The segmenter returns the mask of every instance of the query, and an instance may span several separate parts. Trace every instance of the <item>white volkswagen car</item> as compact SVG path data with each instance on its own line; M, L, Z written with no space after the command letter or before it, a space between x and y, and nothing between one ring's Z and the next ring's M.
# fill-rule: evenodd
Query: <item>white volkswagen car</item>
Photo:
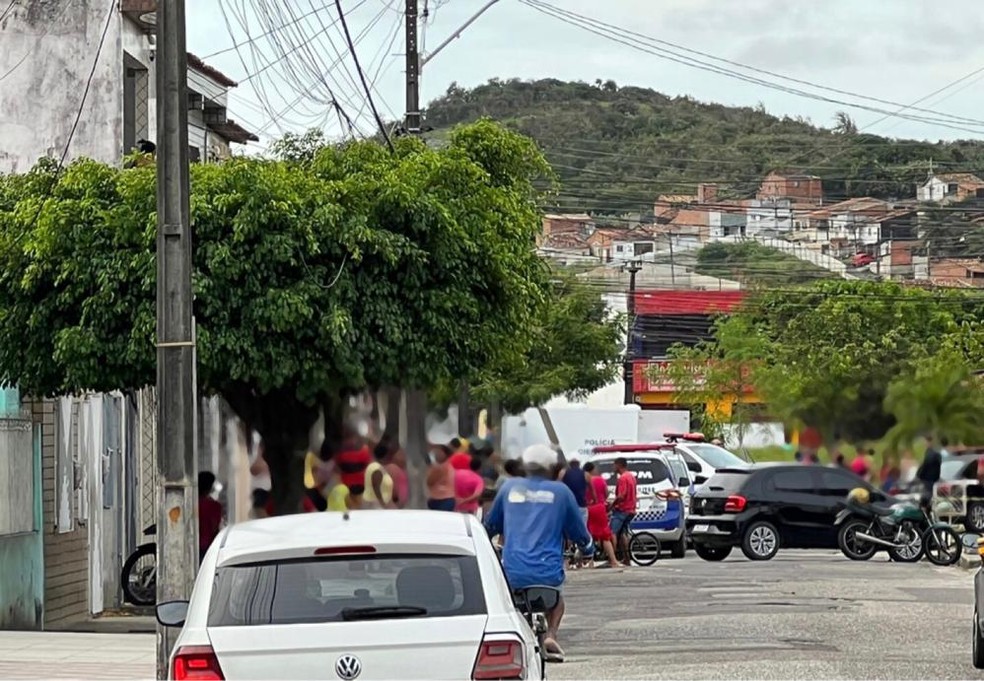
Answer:
M537 637L529 624L542 621L542 616L525 617L516 606L493 547L482 525L473 516L429 511L372 511L341 513L309 513L239 523L223 530L206 554L189 602L162 603L157 609L161 624L182 627L169 665L172 679L429 679L542 679L543 667Z

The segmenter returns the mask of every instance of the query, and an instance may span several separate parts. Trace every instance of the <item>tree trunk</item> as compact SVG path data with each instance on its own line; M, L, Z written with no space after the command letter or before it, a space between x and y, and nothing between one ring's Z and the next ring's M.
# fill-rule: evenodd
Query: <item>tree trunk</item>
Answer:
M428 453L429 445L426 432L427 402L427 393L420 390L406 390L403 402L405 413L406 435L405 447L410 495L409 508L424 508L426 504L425 476L429 460Z
M300 402L292 391L286 390L275 391L264 395L258 395L246 386L236 386L222 393L227 402L240 418L254 427L264 441L264 457L270 471L271 489L274 511L277 515L299 512L304 493L304 459L309 447L310 430L318 418L318 407Z
M392 387L386 387L381 393L384 399L382 410L385 423L383 435L393 440L399 440L401 429L401 418L403 410L401 406L403 395L402 391L398 388Z
M457 404L458 414L458 435L464 438L470 438L474 434L472 413L470 405L470 389L467 381L462 380L459 384L459 392Z

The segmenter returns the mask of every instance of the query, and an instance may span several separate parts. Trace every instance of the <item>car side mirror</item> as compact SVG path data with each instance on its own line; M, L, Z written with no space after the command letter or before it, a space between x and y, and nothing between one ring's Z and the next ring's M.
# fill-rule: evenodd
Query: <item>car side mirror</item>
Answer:
M163 626L168 627L180 628L184 625L187 615L189 605L189 601L171 601L159 604L154 608L157 621Z
M686 488L690 486L690 482L689 478L685 477L680 477L678 481L678 487Z
M704 476L700 475L694 477L694 484L699 485L701 485L707 482L708 478Z

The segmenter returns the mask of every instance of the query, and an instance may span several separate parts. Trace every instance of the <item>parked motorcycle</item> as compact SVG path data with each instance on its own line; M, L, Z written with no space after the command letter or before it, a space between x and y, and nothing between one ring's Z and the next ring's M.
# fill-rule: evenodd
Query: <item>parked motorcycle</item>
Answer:
M898 503L886 508L871 504L867 489L857 488L848 494L845 507L837 516L834 524L840 527L838 534L838 545L845 556L853 560L869 560L878 550L886 550L893 560L899 562L917 562L924 554L935 565L952 565L959 559L962 549L958 534L945 523L938 522L932 510L917 503Z
M121 583L125 601L138 606L145 606L156 605L156 559L157 551L156 542L149 542L141 545L130 555L124 563L121 574ZM143 530L143 536L151 536L156 535L156 525L152 525Z

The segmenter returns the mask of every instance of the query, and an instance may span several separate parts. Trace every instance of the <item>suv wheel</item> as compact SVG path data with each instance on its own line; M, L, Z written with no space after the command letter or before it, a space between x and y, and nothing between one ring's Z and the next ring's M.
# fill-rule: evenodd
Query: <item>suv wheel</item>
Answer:
M728 557L732 551L732 547L717 547L704 545L695 543L693 548L696 554L702 559L706 561L717 562L722 561Z
M687 546L685 537L681 537L679 541L675 542L670 545L671 557L675 559L685 558Z
M968 531L976 533L984 533L984 502L978 501L970 501L967 506L966 525Z
M749 525L744 534L741 545L742 552L749 560L763 561L772 559L778 551L780 543L779 533L775 526L765 521L758 521Z

